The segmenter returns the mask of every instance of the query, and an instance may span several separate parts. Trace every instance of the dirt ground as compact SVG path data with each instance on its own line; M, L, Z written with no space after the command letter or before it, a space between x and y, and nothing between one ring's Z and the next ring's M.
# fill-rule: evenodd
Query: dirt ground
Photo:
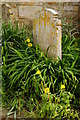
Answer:
M6 109L2 109L0 112L0 120L15 120L14 115L15 114L12 114L8 116L7 117L7 113L10 111ZM16 117L17 119L16 120L22 117L18 115L20 114L18 113L16 113Z

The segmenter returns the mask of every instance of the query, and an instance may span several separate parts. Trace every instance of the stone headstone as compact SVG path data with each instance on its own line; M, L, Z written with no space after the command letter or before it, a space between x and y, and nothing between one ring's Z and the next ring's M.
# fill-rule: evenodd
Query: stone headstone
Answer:
M49 56L53 58L57 58L59 56L61 59L61 21L62 20L58 19L58 13L52 9L46 8L48 9L43 9L39 11L35 14L35 19L33 21L33 35L34 39L33 41L35 45L39 44L44 53L45 52L46 52L48 47L49 47L48 54Z
M4 22L8 22L10 20L10 16L9 18L10 14L9 12L10 6L7 4L2 4L2 21Z

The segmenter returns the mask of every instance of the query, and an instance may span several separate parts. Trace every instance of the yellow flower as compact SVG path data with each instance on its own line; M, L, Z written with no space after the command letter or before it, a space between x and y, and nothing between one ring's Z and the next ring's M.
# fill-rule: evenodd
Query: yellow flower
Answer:
M35 73L39 75L41 73L40 70L39 70Z
M28 37L27 42L30 42L30 39Z
M28 43L28 47L32 47L32 43Z
M61 85L61 89L65 89L65 85Z
M11 13L11 12L10 8L8 11Z
M49 88L45 88L44 92L47 93L49 93Z
M29 37L26 41L25 39L25 43L29 42L27 43L29 43L30 41Z

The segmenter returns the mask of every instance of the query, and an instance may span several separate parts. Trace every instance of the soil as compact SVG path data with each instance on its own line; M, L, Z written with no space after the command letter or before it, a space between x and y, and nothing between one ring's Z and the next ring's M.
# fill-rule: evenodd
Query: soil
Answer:
M8 116L7 117L7 113L10 111L7 109L3 108L1 112L0 110L0 120L14 120L14 114L12 114ZM21 116L19 116L19 113L16 113L16 118L21 118Z

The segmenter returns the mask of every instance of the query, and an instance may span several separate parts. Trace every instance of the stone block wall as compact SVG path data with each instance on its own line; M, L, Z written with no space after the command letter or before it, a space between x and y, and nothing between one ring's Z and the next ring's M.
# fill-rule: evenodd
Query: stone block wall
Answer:
M32 24L32 19L33 21L34 17L35 12L36 12L42 9L43 8L51 8L55 10L59 13L59 18L68 18L66 19L72 18L72 22L74 26L76 26L79 31L80 21L80 2L77 0L75 3L75 0L71 1L73 0L69 0L69 2L65 1L67 2L54 2L47 0L47 2L44 1L43 3L43 1L39 2L35 2L35 0L29 2L30 1L28 0L28 2L3 2L2 4L4 7L4 3L6 5L7 3L8 9L9 10L5 10L5 11L9 11L9 14L5 12L5 14L4 13L4 9L3 8L2 15L4 20L7 20L6 15L4 15L7 14L9 20L9 16L11 20L14 24L15 18L20 24L20 26L22 26L24 22L25 25L30 24ZM10 13L10 17L9 15Z
M80 32L80 3L79 1L79 5L78 14L78 18L79 30L79 34Z

